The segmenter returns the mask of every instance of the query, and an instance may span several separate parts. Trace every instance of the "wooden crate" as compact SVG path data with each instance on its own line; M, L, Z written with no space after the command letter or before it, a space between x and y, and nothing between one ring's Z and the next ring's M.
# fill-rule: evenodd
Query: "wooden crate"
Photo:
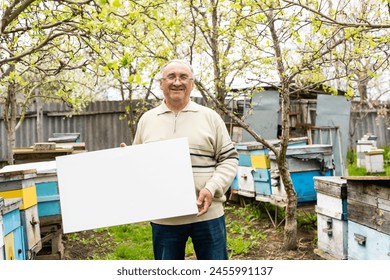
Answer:
M348 223L348 259L353 260L390 260L390 235L383 233L361 224L350 221Z
M378 231L386 234L390 234L390 176L353 176L351 177L346 177L347 181L347 196L348 220L356 223L361 224Z

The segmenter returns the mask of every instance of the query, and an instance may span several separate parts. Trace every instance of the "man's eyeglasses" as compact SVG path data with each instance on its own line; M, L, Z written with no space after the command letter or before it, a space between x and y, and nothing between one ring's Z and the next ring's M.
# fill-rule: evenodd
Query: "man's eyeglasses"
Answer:
M181 76L177 77L173 75L172 76L168 76L164 78L161 78L161 80L166 80L170 82L174 82L178 79L181 82L186 82L192 80L193 80L193 78L186 76Z

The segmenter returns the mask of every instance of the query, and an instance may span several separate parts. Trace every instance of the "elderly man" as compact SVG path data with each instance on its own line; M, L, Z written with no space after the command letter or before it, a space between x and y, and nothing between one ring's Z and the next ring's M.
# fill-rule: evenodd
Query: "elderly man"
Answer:
M197 203L199 211L197 215L184 216L160 220L152 221L153 246L155 259L162 259L179 260L185 258L185 248L187 240L191 236L197 259L208 260L223 260L228 259L226 239L226 231L223 204L226 200L225 194L235 176L238 163L238 156L222 118L213 110L190 101L190 95L195 85L191 65L181 60L171 60L161 68L160 87L164 95L164 100L159 106L144 113L139 122L133 144L139 144L175 138L188 137L190 153L197 198Z

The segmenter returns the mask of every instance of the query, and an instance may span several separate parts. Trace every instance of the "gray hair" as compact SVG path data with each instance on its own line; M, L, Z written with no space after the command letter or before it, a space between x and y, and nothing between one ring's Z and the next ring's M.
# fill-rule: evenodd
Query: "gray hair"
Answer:
M193 69L191 65L191 64L184 60L178 59L173 59L169 61L160 68L159 75L159 79L161 79L163 75L164 70L168 67L167 66L173 63L177 63L181 64L185 66L191 71L192 75L194 74Z

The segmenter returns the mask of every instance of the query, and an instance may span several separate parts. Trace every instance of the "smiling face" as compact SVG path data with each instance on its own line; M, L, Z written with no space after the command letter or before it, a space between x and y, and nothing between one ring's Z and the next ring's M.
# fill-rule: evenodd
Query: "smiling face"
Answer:
M163 92L165 99L166 104L171 111L177 112L183 109L188 103L190 99L190 94L194 87L193 74L189 66L179 62L172 62L165 66L162 72L162 78L160 81L160 88Z

